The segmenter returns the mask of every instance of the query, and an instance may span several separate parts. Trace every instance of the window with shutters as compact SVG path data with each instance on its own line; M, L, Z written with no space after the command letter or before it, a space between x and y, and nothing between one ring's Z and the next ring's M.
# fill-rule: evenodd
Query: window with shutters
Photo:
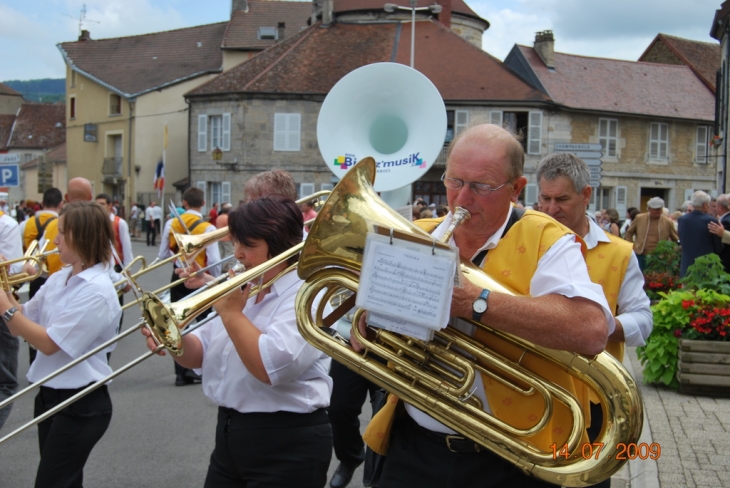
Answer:
M332 191L334 187L335 186L331 183L324 183L320 185L320 191Z
M501 126L515 134L522 136L522 146L528 154L533 154L537 155L541 154L542 130L542 112L538 111L523 112L514 112L508 111L492 110L489 117L490 123Z
M447 110L447 131L445 139L445 144L449 143L462 131L468 127L469 113L465 110Z
M538 185L534 184L527 184L525 188L524 197L524 205L527 207L531 207L534 203L538 202Z
M708 152L710 136L711 132L709 126L698 126L696 132L695 155L695 160L697 163L704 164L708 163Z
M72 96L70 97L69 98L69 118L71 119L75 119L76 117L76 97Z
M198 181L197 180L196 185L203 193L203 198L206 203L207 203L207 182L205 181ZM204 216L205 214L205 206L201 208L201 212Z
M611 157L617 157L618 135L618 119L599 118L599 142L602 146L604 156Z
M301 115L297 113L296 114L288 113L289 114L276 113L274 123L274 151L300 151L300 137Z
M109 115L113 116L114 115L121 115L121 97L116 94L110 94L109 101Z
M650 152L649 156L651 160L664 161L668 160L668 153L669 135L668 124L664 123L651 123L650 130Z
M223 151L230 151L231 131L231 113L223 113L225 114L211 115L202 114L198 115L198 151L202 152L211 151L218 147Z

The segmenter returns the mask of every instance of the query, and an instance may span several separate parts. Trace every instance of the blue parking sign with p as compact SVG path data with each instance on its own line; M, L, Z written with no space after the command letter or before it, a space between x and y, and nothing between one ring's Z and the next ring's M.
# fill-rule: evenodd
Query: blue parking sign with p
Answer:
M0 187L19 187L19 165L15 164L4 164L0 166Z

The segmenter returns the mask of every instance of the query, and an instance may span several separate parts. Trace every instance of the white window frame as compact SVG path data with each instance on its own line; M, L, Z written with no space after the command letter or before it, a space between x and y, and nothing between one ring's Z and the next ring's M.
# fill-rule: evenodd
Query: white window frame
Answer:
M650 124L649 139L649 159L656 161L668 161L669 153L669 125L666 123L653 122ZM664 137L662 137L662 128L664 131Z
M274 126L273 151L300 151L301 142L301 114L297 113L275 113Z
M210 139L210 144L211 150L218 148L222 149L222 126L223 124L222 115L209 115Z
M207 149L207 132L208 116L205 114L198 114L198 152L205 152Z
M618 119L608 118L599 118L599 123L598 136L599 142L603 147L603 152L604 156L615 158L618 157ZM613 143L613 148L611 148L611 143Z
M709 154L709 145L711 130L710 126L705 126L699 125L696 130L695 151L695 162L701 164L706 164L709 162L708 158Z
M503 123L503 111L499 110L492 110L494 111L490 111L490 124L492 124L497 125L501 127Z
M222 141L221 150L226 152L230 151L231 141L231 113L223 113L222 116Z
M620 219L623 219L626 213L627 209L627 195L628 191L627 186L618 186L614 188L615 196L615 207L613 207L617 210Z
M324 183L320 185L320 191L332 191L334 187L335 186L331 183Z
M539 198L539 190L537 184L527 184L525 188L525 196L524 207L531 207L536 202L538 202Z
M225 203L222 199L222 183L217 181L208 181L209 191L211 201L209 202L211 206L215 203L219 203L219 206Z
M231 200L231 183L227 181L225 181L221 183L221 203L232 203Z
M533 155L541 155L542 131L542 121L543 115L541 111L530 111L528 115L528 130L527 153Z
M454 136L457 136L459 133L468 128L469 120L469 112L466 110L455 110L454 119Z

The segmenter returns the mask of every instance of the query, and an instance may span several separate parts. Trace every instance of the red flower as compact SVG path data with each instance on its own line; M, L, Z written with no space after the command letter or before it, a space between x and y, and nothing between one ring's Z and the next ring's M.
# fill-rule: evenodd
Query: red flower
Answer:
M678 338L681 337L682 333L682 330L680 329L676 329L674 332L674 336Z

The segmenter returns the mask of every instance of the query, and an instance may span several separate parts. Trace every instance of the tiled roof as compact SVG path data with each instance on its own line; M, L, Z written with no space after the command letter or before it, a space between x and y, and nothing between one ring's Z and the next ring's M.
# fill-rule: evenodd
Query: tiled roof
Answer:
M21 107L17 116L7 147L11 149L22 148L47 149L58 145L65 141L65 103L25 103Z
M716 89L716 73L720 67L721 61L721 47L719 43L714 43L691 40L660 33L655 38L639 59L639 61L648 61L645 57L657 43L662 43L696 74L714 93Z
M10 87L2 83L0 83L0 95L22 96L23 95Z
M370 63L392 61L408 65L410 58L410 22L402 23L342 24L336 23L328 28L321 28L318 23L298 35L262 52L186 94L186 96L195 96L245 92L250 93L315 94L326 95L336 82L352 70ZM467 42L434 20L416 22L416 68L431 80L446 101L547 101L548 97L523 81L497 59Z
M248 0L248 11L238 10L233 12L222 42L222 48L227 49L236 49L259 50L269 47L276 43L276 40L258 39L257 32L259 27L271 27L276 29L280 22L285 22L284 38L290 37L307 27L307 22L311 15L313 8L311 2L274 1L259 0Z
M375 10L382 11L386 2L383 0L334 0L334 13L337 14L352 11ZM456 13L460 14L487 22L487 26L489 25L487 21L483 19L475 12L462 0L451 0L452 8L452 13ZM426 7L435 3L444 4L444 0L417 0L417 7ZM408 2L399 2L405 5Z
M555 103L577 109L710 121L714 120L714 95L687 66L658 64L589 57L558 53L554 54L554 70L548 69L533 48L525 46L517 46Z
M45 153L44 157L46 161L56 164L66 163L67 159L66 142L64 142ZM32 169L37 168L38 164L38 158L34 159L21 165L20 168L24 170Z
M9 148L7 144L9 140L13 125L16 117L15 114L0 114L0 151L5 151Z
M68 64L124 96L130 97L206 73L221 71L222 62L221 44L228 22L219 23L163 32L128 37L60 43L58 46Z

